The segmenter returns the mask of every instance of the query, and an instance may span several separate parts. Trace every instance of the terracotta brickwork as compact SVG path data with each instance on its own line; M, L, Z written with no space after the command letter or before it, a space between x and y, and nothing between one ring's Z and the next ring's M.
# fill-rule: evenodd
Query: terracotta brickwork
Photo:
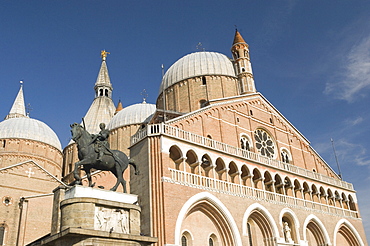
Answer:
M61 151L47 144L40 142L31 140L23 139L0 139L0 168L2 168L18 163L26 161L32 159L36 160L38 164L42 166L54 175L58 177L61 177L62 162L63 158Z
M219 76L213 75L211 76L203 76L191 78L181 81L168 88L165 90L166 100L166 110L172 111L186 113L197 110L201 108L201 101L203 100L207 102L210 100L222 98L235 96L239 94L238 84L236 78L225 76ZM157 104L157 108L163 109L162 94L158 97Z
M46 170L37 165L32 161L21 163L8 168L1 169L0 174L0 195L1 203L0 216L2 223L6 225L5 239L6 245L17 245L24 245L50 232L51 224L52 200L52 190L60 184L58 180L46 173ZM26 199L21 199L23 197Z
M267 101L260 94L251 94L223 100L211 101L209 106L200 111L173 120L168 124L184 132L172 133L167 129L162 132L170 137L148 137L131 147L131 157L139 160L141 166L145 168L144 176L131 177L132 192L140 195L144 218L142 224L146 219L151 218L150 228L146 224L144 231L159 238L160 245L167 244L179 245L183 236L194 245L206 245L211 238L218 245L249 245L251 239L257 246L261 242L259 238L263 238L267 245L286 244L284 228L286 222L291 231L292 242L302 245L307 241L319 243L324 242L335 242L339 245L353 245L347 240L352 240L354 245L366 244L365 235L358 210L356 194L351 187L341 181L331 169L313 150L306 139ZM256 129L262 129L269 134L275 145L275 152L272 158L282 166L272 166L268 163L253 162L248 159L231 155L217 148L218 142L241 149L241 136L246 135L251 142L249 153L264 156L257 148L255 134ZM188 140L186 132L205 138L198 143ZM289 153L289 162L285 163L281 154L282 149ZM301 168L309 173L292 172L294 167ZM266 226L261 229L261 222ZM145 187L150 187L149 193Z

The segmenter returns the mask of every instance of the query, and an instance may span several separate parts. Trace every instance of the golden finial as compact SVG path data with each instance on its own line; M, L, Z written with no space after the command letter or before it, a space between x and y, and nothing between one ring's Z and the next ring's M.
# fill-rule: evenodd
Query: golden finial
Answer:
M109 54L111 53L104 50L102 50L101 53L101 57L103 61L105 61L108 54Z

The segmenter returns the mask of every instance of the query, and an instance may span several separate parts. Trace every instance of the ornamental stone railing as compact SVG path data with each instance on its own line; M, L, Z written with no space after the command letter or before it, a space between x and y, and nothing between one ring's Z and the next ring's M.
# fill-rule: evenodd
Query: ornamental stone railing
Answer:
M170 126L163 123L155 124L149 125L145 128L140 130L131 137L131 145L134 145L143 139L148 136L164 135L189 142L193 144L219 151L236 157L260 164L278 169L312 179L325 183L350 190L354 190L352 184L344 181L311 171L300 167L263 156L257 153L252 152L208 138L189 132L183 130L176 127Z
M276 193L247 186L220 180L199 175L173 169L169 168L172 177L162 177L162 181L172 183L178 184L200 189L246 198L258 201L263 201L271 203L299 209L311 210L315 212L329 214L341 217L359 218L359 212L348 209L346 209L304 199L281 194Z

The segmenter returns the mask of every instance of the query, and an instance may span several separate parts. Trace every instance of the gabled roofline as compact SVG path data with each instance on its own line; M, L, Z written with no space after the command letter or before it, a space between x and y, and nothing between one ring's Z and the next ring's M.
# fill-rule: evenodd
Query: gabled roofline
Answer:
M318 157L336 176L338 178L342 180L337 173L317 152L311 145L310 141L283 115L280 111L259 92L249 94L230 97L210 100L210 105L188 113L168 121L166 123L170 124L191 117L196 114L198 114L211 108L214 106L216 106L233 103L236 102L244 102L247 97L250 99L256 98L260 97L261 98L272 108L277 112L279 116L285 120L296 132L296 133L304 139L307 143L309 147ZM234 99L235 100L230 100L230 99Z
M1 172L5 170L13 168L19 166L29 163L33 163L35 166L39 168L43 171L48 175L51 176L51 177L62 185L66 187L69 185L67 185L59 179L53 175L51 173L41 166L36 162L32 160L28 160L26 161L15 164L12 165L7 167L1 168L0 167L0 172Z

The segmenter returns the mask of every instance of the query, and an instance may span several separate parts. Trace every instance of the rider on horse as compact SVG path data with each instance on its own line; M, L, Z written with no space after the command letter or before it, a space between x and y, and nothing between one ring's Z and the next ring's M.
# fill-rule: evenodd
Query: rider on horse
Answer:
M112 155L112 153L109 147L108 139L109 135L109 130L107 129L105 129L105 124L101 122L99 126L101 130L98 134L94 135L92 135L93 137L91 143L94 143L95 151L99 154L98 156L98 160L101 161L104 154L111 155Z

